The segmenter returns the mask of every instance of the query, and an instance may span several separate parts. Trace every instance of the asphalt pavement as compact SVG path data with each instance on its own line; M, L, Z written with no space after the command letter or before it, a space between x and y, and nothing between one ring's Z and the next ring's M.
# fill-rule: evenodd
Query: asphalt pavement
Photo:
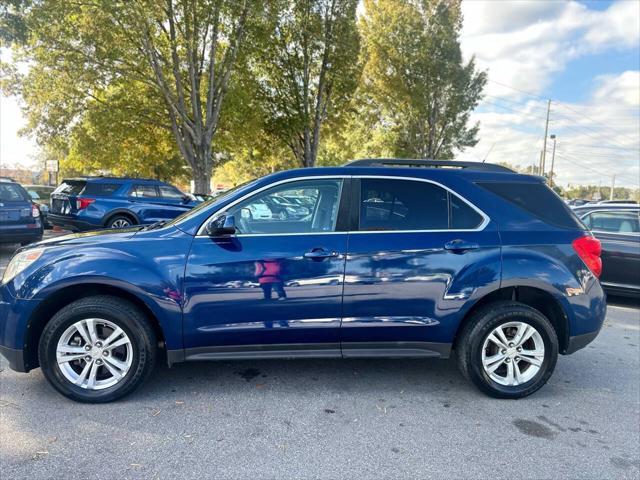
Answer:
M23 375L9 370L5 361L0 360L0 479L80 478L217 478L221 479L302 478L568 478L640 478L640 304L613 298L603 330L593 344L573 355L560 358L550 382L533 396L518 401L494 400L483 395L461 378L453 360L277 360L179 364L170 369L160 364L147 384L122 401L105 405L79 405L60 396L49 387L39 369Z

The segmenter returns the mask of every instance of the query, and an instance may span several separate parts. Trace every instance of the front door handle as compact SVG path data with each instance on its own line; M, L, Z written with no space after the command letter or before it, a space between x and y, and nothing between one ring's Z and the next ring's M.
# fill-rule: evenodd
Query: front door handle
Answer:
M318 259L318 260L327 258L336 257L339 255L337 251L329 251L321 248L317 248L305 253L304 252L304 257L313 260Z
M444 248L451 251L455 253L461 253L466 251L480 248L479 244L466 241L460 239L456 239L445 243Z

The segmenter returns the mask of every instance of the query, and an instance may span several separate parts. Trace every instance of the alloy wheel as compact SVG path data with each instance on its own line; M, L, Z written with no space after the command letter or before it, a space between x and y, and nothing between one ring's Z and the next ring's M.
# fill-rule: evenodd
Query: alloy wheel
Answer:
M130 226L131 224L127 219L121 218L119 218L112 222L111 227L112 228L125 228Z
M94 318L89 318L78 321L65 330L58 341L56 349L57 365L64 377L76 386L89 390L100 390L114 386L124 378L132 365L133 357L133 349L131 340L125 332L113 322L104 319Z
M482 363L484 371L492 380L501 385L508 386L515 386L523 384L531 380L541 369L545 355L544 342L539 332L530 324L523 322L508 322L497 327L486 337L482 349Z

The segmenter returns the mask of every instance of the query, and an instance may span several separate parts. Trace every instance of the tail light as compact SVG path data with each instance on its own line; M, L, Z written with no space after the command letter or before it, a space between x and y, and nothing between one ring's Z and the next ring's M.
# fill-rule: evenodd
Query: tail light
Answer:
M601 247L601 242L597 239L591 236L584 236L576 239L572 242L572 246L575 251L592 273L598 278L599 278L602 272Z
M95 199L87 198L78 198L76 201L76 206L77 210L81 210L86 208L91 204L95 202Z
M40 215L40 211L38 206L34 204L32 204L32 207L31 214L33 218L38 218Z

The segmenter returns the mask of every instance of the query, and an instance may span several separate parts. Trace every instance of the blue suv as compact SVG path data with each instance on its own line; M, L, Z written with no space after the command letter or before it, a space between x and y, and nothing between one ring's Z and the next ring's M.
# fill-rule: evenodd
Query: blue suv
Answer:
M75 231L84 231L105 228L124 228L134 225L151 224L160 221L172 219L190 209L197 203L173 186L157 180L132 178L94 177L83 177L64 180L51 195L51 204L47 219L52 225Z
M571 354L596 338L606 314L606 301L597 276L601 273L600 244L539 177L517 174L500 166L475 163L396 160L360 160L343 167L303 169L281 172L250 182L198 206L170 222L118 231L107 230L52 239L18 251L5 271L0 292L0 350L14 370L26 372L39 366L53 387L67 397L84 402L108 402L131 392L149 376L160 352L167 362L269 358L456 357L463 374L486 394L503 398L521 398L541 388L553 373L558 354ZM254 206L282 199L304 199L306 215L253 216Z
M27 191L19 184L10 178L6 177L0 177L0 243L19 243L23 245L41 240L43 235L43 225L41 212L38 205L35 204Z

